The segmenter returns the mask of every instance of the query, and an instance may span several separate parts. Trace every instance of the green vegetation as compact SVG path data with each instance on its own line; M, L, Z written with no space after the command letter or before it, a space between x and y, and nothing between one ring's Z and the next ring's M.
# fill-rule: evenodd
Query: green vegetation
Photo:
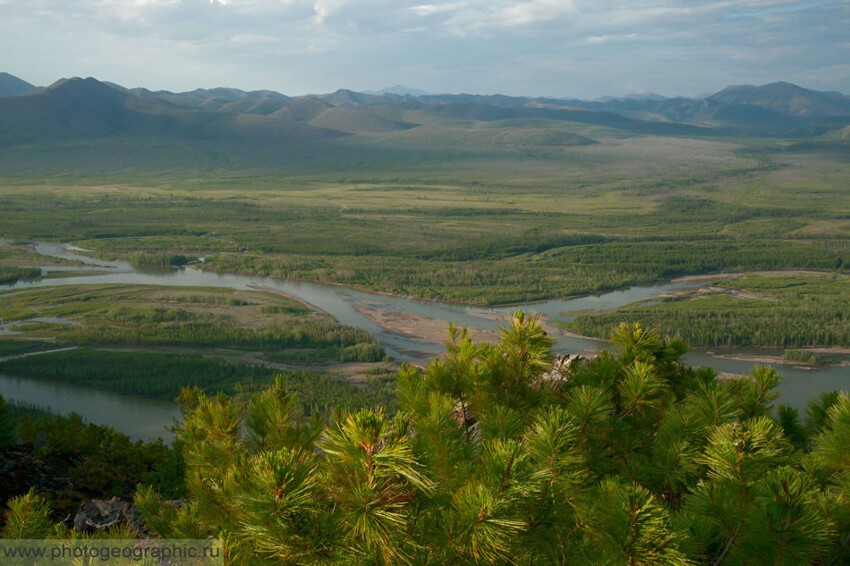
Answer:
M622 320L635 320L648 327L660 327L696 346L761 346L784 347L827 346L850 347L850 279L845 275L809 273L775 273L771 274L752 274L739 278L719 280L700 290L681 293L658 302L631 305L608 312L579 316L567 325L569 329L586 335L604 337Z
M826 365L831 361L821 356L816 352L794 349L789 349L784 351L784 359L787 361L801 363L815 366Z
M16 431L15 420L10 416L9 405L4 398L0 395L0 449L1 449L13 443L16 439Z
M395 407L393 380L373 373L385 357L382 347L365 331L340 325L331 318L283 296L267 292L200 288L176 288L130 285L81 285L17 290L1 294L0 318L23 321L39 316L56 317L68 323L25 323L16 327L23 337L40 340L10 339L0 340L0 357L12 356L55 347L84 346L76 349L11 359L0 363L0 373L55 380L131 395L173 400L184 387L195 386L208 393L245 393L267 387L279 373L285 384L299 395L302 416L328 412L335 408L355 408L377 404Z
M14 283L22 279L34 279L41 276L41 269L37 268L19 267L12 267L0 266L0 285Z
M53 339L57 344L207 348L228 348L259 351L282 355L291 348L312 361L379 361L385 357L380 345L365 331L340 325L327 315L312 311L302 304L277 294L254 291L236 291L228 289L176 288L132 285L80 285L20 290L3 294L0 316L7 320L25 320L36 317L60 317L74 324L23 325L19 328L30 336Z
M204 258L202 269L327 282L399 295L478 304L502 304L597 293L686 275L800 269L847 274L850 196L845 189L850 167L840 142L796 144L785 139L683 129L638 130L648 126L607 116L608 122L586 123L590 113L491 107L484 103L423 109L370 107L334 108L319 100L299 100L280 109L299 126L272 120L268 126L283 136L274 143L224 135L205 145L181 138L113 137L9 147L0 158L0 224L4 238L73 241L103 258L124 259L139 265L171 265L189 258ZM762 343L780 331L771 317L761 317L741 343ZM339 126L352 135L336 136L306 125L321 114L323 127ZM836 321L818 317L815 339ZM217 128L232 128L231 115L216 115Z
M231 365L223 361L205 358L197 354L170 354L150 352L124 352L104 351L85 348L14 359L0 363L0 372L11 375L61 381L83 386L104 389L128 395L175 399L183 387L197 386L213 394L220 391L235 393L238 384L244 383L247 388L268 386L275 370L254 366Z
M10 375L60 381L130 395L173 400L184 387L196 387L207 393L245 394L265 388L278 376L286 387L297 393L300 401L300 416L326 413L335 408L357 408L379 404L388 407L395 407L394 389L385 377L376 376L360 386L315 372L277 370L269 367L233 363L186 353L128 352L83 348L15 359L0 363L0 372Z
M473 343L466 332L452 328L446 354L423 371L405 366L396 377L401 410L393 416L379 407L342 412L328 422L299 420L298 400L281 379L248 399L206 395L196 388L180 394L186 417L177 430L187 497L176 507L154 485L140 486L134 499L149 531L161 538L223 538L231 564L267 563L478 564L482 563L683 565L688 564L839 564L850 559L847 543L850 528L847 444L850 440L850 396L830 393L811 403L804 423L792 408L779 407L778 419L772 416L779 375L771 368L757 367L749 378L719 382L711 369L693 369L677 362L686 345L677 340L664 341L638 324L619 326L612 337L616 350L554 370L550 339L537 321L519 312L496 344ZM26 532L37 538L54 530L39 509L45 503L32 494L11 501L5 533Z
M13 402L15 403L7 403L7 411L8 419L7 423L10 423L12 434L12 442L21 441L25 438L32 439L34 434L32 426L37 423L51 419L57 416L54 412L46 408L37 406L27 403ZM23 422L27 422L27 427L20 427Z
M0 225L6 237L71 240L107 258L144 258L156 264L170 264L172 256L205 257L204 269L331 282L397 294L463 302L494 304L591 293L688 274L765 269L846 269L846 243L850 226L841 211L850 206L843 183L850 166L833 151L789 151L784 142L739 138L714 141L663 137L623 137L614 129L593 130L598 143L584 146L493 145L491 135L512 132L509 123L488 122L485 130L462 122L442 121L430 127L334 140L314 165L277 161L247 164L236 160L210 174L193 168L161 174L8 177L0 194ZM467 129L475 134L452 151L445 150L455 133ZM588 126L544 121L543 126L568 131Z
M146 267L151 266L159 267L160 266L177 267L186 265L190 260L184 255L178 254L140 252L139 252L135 252L127 255L126 260L134 266Z
M0 358L19 355L33 352L49 348L48 343L43 341L31 340L24 340L4 338L0 338Z
M43 277L55 276L58 272L54 266L60 264L68 264L69 262L36 254L34 250L29 246L25 240L8 242L0 238L0 287L18 282L36 279ZM81 273L73 271L67 271L64 276L75 276ZM46 266L50 268L50 273L46 275L39 266ZM0 194L2 194L2 181L0 181Z
M29 489L20 482L28 482L41 488L51 488L47 501L61 517L74 513L83 498L131 497L140 482L156 485L169 498L185 497L184 468L179 446L168 447L160 440L153 442L134 442L109 427L84 423L79 415L60 416L32 407L11 405L4 420L6 403L0 395L0 437L8 433L18 444L15 451L4 454L4 466L0 471L4 484L0 489L0 500L6 501L10 490L17 488ZM0 443L0 451L11 443Z
M158 123L166 115L182 126L154 138L138 122L138 108L126 115L129 130L119 135L97 130L79 138L50 139L51 126L27 144L11 143L0 156L0 235L15 241L48 240L73 241L103 258L126 259L137 265L170 266L201 257L203 269L328 282L405 296L480 304L501 304L596 293L685 275L801 269L847 274L850 196L845 188L850 169L845 142L833 138L786 139L758 129L716 130L627 120L614 115L557 108L529 108L515 100L502 107L485 98L415 108L370 98L366 106L334 107L331 100L254 101L272 114L238 114L250 106L248 98L225 111L218 100L199 115L200 101L177 97L165 104L149 99L142 114ZM124 99L96 81L81 81L25 103L34 113L38 102L79 92L97 93L126 111ZM758 324L738 329L742 343L780 342L776 320L760 315ZM2 245L17 257L0 262L11 267L34 265L22 246ZM815 319L814 339L829 332L833 317ZM695 344L714 340L695 336Z
M839 449L850 433L850 400L845 396L824 400L825 419L806 428L789 416L782 426L769 415L778 375L770 369L757 369L751 379L718 383L710 371L686 368L675 361L685 348L638 327L622 326L613 337L619 351L571 366L561 375L543 378L551 363L551 341L536 322L519 315L497 345L473 344L464 332L454 332L445 359L434 362L423 372L406 367L398 376L402 412L393 419L379 409L347 413L326 427L283 425L294 401L277 384L243 407L230 399L197 397L178 434L184 444L191 508L175 512L158 503L154 490L141 489L136 502L160 536L171 536L192 517L197 533L225 534L235 562L252 563L272 559L302 563L364 561L375 563L614 563L655 564L840 561L848 557L842 543L850 528L850 517L845 514L847 464ZM239 433L238 414L247 414L245 434ZM809 454L805 469L798 449Z
M849 346L848 243L850 236L847 143L828 131L825 138L770 138L761 130L706 130L679 124L641 122L565 108L496 106L478 99L419 106L333 108L317 98L286 102L264 114L244 114L213 100L202 114L152 98L136 109L125 105L125 95L90 80L69 82L39 96L3 105L3 116L21 126L0 131L0 237L0 277L7 282L34 274L38 265L74 263L36 257L22 241L73 241L103 258L124 259L141 266L167 266L202 257L204 270L315 280L432 299L492 304L578 295L695 274L742 273L738 280L719 279L706 290L575 319L572 329L604 337L614 330L616 350L552 373L551 341L536 322L519 314L497 344L474 344L465 332L453 331L446 355L422 371L405 366L393 382L374 338L289 299L270 293L125 285L85 285L0 292L0 318L21 323L22 340L0 340L0 353L15 355L52 344L82 348L5 361L0 370L143 395L180 398L185 414L174 448L134 443L106 428L0 406L0 446L16 435L52 470L68 470L71 485L54 491L49 504L66 514L82 496L134 495L152 534L175 538L224 537L233 563L327 563L834 564L850 562L849 398L842 394L822 396L802 419L790 408L773 409L778 374L760 367L748 379L718 381L712 371L678 364L685 345L645 329L658 326L697 345ZM32 493L11 499L0 536L68 536L49 522L48 500ZM58 113L39 114L41 101L67 101L69 96L93 112L70 126ZM349 382L313 372L345 363ZM111 117L84 103L110 100ZM626 318L644 325L614 327ZM805 269L808 273L752 274ZM183 497L180 507L161 501Z

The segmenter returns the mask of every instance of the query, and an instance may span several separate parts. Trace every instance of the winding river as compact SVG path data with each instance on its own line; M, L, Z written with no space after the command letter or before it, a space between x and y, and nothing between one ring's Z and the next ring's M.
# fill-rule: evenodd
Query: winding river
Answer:
M212 273L193 268L145 270L135 268L126 263L97 260L80 255L80 250L66 244L36 243L35 248L39 254L84 263L74 267L44 267L43 271L94 271L98 273L87 276L21 281L4 287L12 289L49 286L115 283L154 285L223 287L246 290L260 285L294 296L327 312L344 324L362 328L373 334L391 356L399 360L420 361L439 352L443 346L387 331L356 309L363 306L396 312L419 315L446 322L452 321L472 329L493 330L498 326L497 316L511 313L518 309L544 314L553 320L570 320L560 313L589 309L610 309L687 287L685 282L626 289L597 296L494 308L485 308L425 301L358 291L341 286L249 276ZM9 399L46 407L62 415L75 410L90 422L106 424L139 439L171 436L164 427L172 425L179 414L174 403L131 397L59 383L0 375L0 394ZM780 386L781 402L803 411L807 403L822 392L850 388L850 367L835 366L812 370L782 365L776 365L784 379ZM734 373L750 373L754 363L717 357L700 352L689 352L684 359L688 364L710 366L719 371ZM560 335L556 345L558 353L600 349L600 341L577 337Z

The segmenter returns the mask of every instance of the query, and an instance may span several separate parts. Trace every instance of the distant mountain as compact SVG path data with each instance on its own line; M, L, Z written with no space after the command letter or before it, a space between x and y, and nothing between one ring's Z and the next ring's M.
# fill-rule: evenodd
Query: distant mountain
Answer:
M282 118L291 120L296 122L307 123L316 118L328 109L334 108L334 106L314 96L306 96L290 100L272 115Z
M0 72L0 97L14 97L29 94L38 91L38 87L31 84L10 74L4 72Z
M850 99L834 93L826 93L809 90L786 82L778 82L762 86L745 85L741 86L731 86L705 99L711 104L724 105L745 105L756 106L774 111L780 114L797 118L829 117L850 115Z
M303 154L336 139L354 136L402 136L406 139L428 139L430 145L438 145L441 139L463 140L485 127L494 144L520 142L526 146L552 146L594 142L571 131L569 124L601 126L631 135L716 136L740 133L844 141L850 120L850 98L839 93L817 92L784 82L760 86L733 86L703 98L666 98L652 94L590 101L474 94L412 95L410 90L371 94L342 89L329 94L291 97L269 90L248 91L232 88L199 89L180 93L132 88L88 78L63 79L42 90L7 74L0 74L0 86L7 92L27 92L28 96L0 96L0 145L47 144L79 139L167 139L191 151L208 152L213 145L257 159L282 148Z
M230 88L198 89L189 92L177 93L166 91L159 91L153 92L143 88L137 88L129 91L138 96L158 98L180 107L204 110L268 115L280 109L285 101L291 98L274 91L264 90L246 92L238 89Z
M247 112L227 111L230 106L246 97L228 90L216 93L195 91L191 96L200 100L209 99L218 100L213 106L215 111L205 110L201 104L199 108L187 108L176 103L172 93L161 95L137 89L123 90L91 78L61 79L42 91L32 95L0 99L0 145L12 145L107 137L117 135L136 137L141 136L155 136L196 140L253 140L267 143L296 142L300 140L325 139L343 136L345 133L315 127L278 117L262 116ZM176 97L177 102L185 102L185 98ZM284 103L289 99L283 98L277 102Z
M596 99L596 101L606 103L621 100L653 100L658 101L666 99L667 97L663 95L655 93L633 93L620 97L606 96Z
M353 91L346 89L340 89L331 94L319 95L317 97L334 106L360 106L374 104L380 104L386 101L383 96L366 94Z
M406 87L401 85L397 85L385 88L378 91L364 91L365 94L382 95L390 94L402 96L426 96L430 94L426 91L419 89Z
M779 82L761 86L742 85L729 87L713 94L696 98L677 97L673 98L643 97L607 98L589 102L573 100L551 102L587 110L612 112L634 119L643 121L674 122L768 134L805 134L813 124L829 129L838 127L844 117L850 116L850 98L838 93L827 93L810 90L785 82Z
M419 124L397 121L385 118L379 114L371 111L367 108L335 107L323 112L309 123L314 126L350 133L383 133L410 129L415 127Z
M37 94L0 99L0 144L29 143L44 140L58 140L102 136L133 127L141 127L148 116L131 109L125 104L128 95L92 78L84 79L61 79Z

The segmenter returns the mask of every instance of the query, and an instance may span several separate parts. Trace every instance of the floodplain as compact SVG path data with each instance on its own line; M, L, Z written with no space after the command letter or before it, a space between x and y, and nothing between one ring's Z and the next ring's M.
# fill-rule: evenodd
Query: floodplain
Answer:
M68 241L103 260L124 260L151 270L186 264L208 271L322 282L391 295L484 306L516 304L594 294L686 276L736 274L744 278L720 279L710 293L681 295L658 303L581 316L568 327L585 335L605 337L616 322L635 318L699 346L847 347L846 285L850 231L850 160L845 140L697 132L692 134L640 133L601 125L540 118L492 120L458 119L410 109L402 117L418 127L379 131L346 121L347 136L282 143L220 139L210 141L128 136L14 145L0 156L0 275L6 283L38 276L38 267L59 261L34 254L28 241ZM42 273L44 277L79 276L80 286L3 293L2 317L27 332L2 339L11 352L23 337L81 349L8 361L0 370L35 376L39 359L66 366L100 358L105 366L134 365L144 352L164 362L188 353L200 372L211 363L233 365L235 373L213 379L203 387L233 392L237 381L266 386L275 371L316 372L386 394L385 384L368 376L391 372L379 345L364 332L343 327L307 306L259 292L84 285L86 273L67 260ZM103 371L98 379L55 374L51 377L119 391L116 377ZM768 301L731 295L778 282ZM166 397L178 390L177 381L153 394ZM372 320L391 320L393 313L375 312ZM417 323L412 318L405 332L415 336ZM130 394L149 394L140 389L122 386ZM50 320L66 316L72 325Z

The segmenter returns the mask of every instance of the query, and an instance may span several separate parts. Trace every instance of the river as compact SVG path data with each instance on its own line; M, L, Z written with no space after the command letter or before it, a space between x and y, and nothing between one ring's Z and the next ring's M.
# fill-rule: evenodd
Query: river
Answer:
M567 300L556 300L508 307L486 308L425 301L366 292L335 285L207 272L191 267L176 269L137 269L126 263L97 260L80 255L82 251L66 244L36 243L35 248L39 254L83 263L72 270L91 270L99 273L88 276L21 281L4 287L13 289L50 286L114 283L155 285L224 287L245 290L260 285L292 295L332 315L341 323L362 328L374 335L390 356L400 360L421 361L439 352L443 346L387 331L359 312L356 307L365 306L424 316L477 329L494 330L499 324L494 318L519 309L544 314L553 320L570 320L560 313L591 309L608 309L647 299L695 284L673 283L628 289L599 295ZM90 422L108 424L136 438L171 437L164 428L173 424L178 412L174 403L129 397L60 383L0 376L0 393L9 399L44 406L62 415L75 410ZM782 395L780 401L803 412L807 403L822 392L847 388L850 383L850 367L827 367L814 370L776 364L784 379L779 389ZM710 366L719 371L734 373L750 373L754 363L717 357L701 352L689 352L684 359L688 364ZM555 346L558 353L600 349L605 345L596 340L560 335ZM49 266L44 271L70 271L68 267Z

